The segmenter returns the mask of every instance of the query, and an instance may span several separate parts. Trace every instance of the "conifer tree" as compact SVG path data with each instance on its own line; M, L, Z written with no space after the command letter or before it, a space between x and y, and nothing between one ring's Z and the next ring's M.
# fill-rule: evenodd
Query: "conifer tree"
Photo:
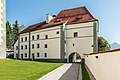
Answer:
M12 47L11 48L12 44L12 34L11 36L12 32L11 25L8 20L6 23L6 47L7 49L11 49Z
M19 29L19 25L17 19L13 25L13 34L12 35L14 42L17 41L18 37Z

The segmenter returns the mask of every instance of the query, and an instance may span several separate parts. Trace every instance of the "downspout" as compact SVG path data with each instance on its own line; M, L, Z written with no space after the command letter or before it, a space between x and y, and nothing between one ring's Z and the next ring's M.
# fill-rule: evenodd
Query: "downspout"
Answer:
M18 52L17 59L19 59L20 53L20 35L18 35Z
M67 60L67 62L69 62L68 58L67 49L67 33L66 28L67 20L64 24L63 22L63 26L64 36L64 49L65 57Z
M29 32L29 60L31 57L31 32Z

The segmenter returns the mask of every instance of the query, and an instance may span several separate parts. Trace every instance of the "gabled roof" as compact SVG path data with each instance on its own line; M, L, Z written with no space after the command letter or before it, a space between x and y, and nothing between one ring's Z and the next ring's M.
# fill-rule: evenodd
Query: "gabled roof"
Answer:
M19 34L26 33L30 31L33 31L41 27L46 24L45 20L44 22L36 23L38 24L31 25L19 33Z
M84 5L84 7L80 7L76 8L63 10L54 18L53 18L49 24L47 23L45 22L47 21L41 22L37 24L32 25L20 32L19 34L26 33L28 32L37 30L50 27L54 27L56 25L60 25L67 21L67 24L73 24L86 22L97 21L97 19L95 19L87 9Z

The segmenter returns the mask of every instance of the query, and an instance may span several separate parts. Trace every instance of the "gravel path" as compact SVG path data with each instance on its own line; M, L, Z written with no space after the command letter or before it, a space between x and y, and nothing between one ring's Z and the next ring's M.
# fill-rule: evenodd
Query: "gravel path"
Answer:
M81 68L81 64L79 63L73 63L71 67L65 72L59 80L82 80Z

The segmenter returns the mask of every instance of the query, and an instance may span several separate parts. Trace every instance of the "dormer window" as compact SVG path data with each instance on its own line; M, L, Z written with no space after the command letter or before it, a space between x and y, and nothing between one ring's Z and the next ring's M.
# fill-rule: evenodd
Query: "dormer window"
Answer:
M61 22L62 20L61 19L57 19L57 20L54 21L56 22Z
M72 21L73 22L77 22L82 20L83 19L82 16L79 16Z

